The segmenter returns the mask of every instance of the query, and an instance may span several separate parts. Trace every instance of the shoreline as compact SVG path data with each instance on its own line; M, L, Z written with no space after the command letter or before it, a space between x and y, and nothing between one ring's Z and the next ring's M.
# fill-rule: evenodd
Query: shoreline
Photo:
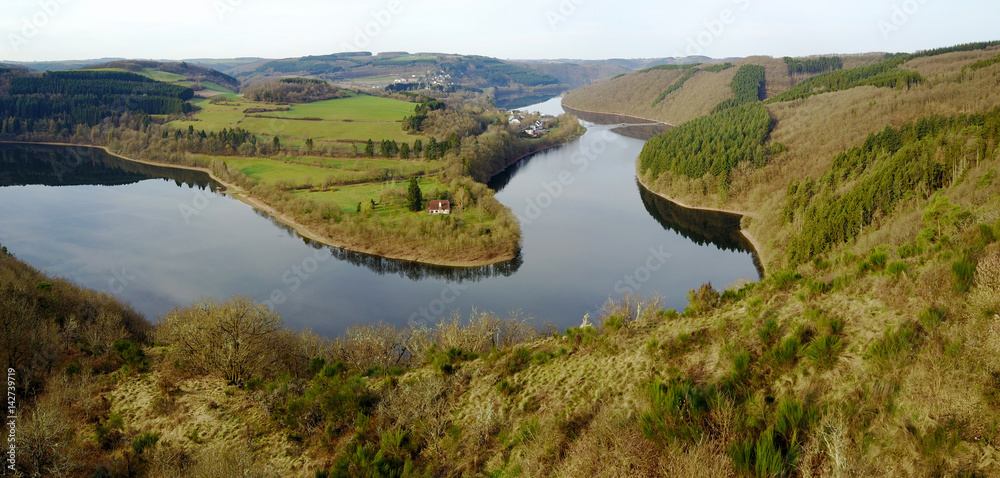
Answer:
M588 129L580 125L583 129L583 132L575 134L563 142L546 146L537 150L525 153L512 160L502 169L498 172L493 174L487 179L487 183L497 176L503 173L523 159L528 158L536 154L558 147L565 146L579 139L587 133Z
M582 109L567 105L561 102L561 106L565 109L567 108L584 113L618 116L628 118L632 118L655 123L667 125L671 127L675 127L678 125L664 121L630 115L616 113L592 111Z
M338 242L331 238L325 238L301 223L286 216L260 200L249 195L243 188L222 180L214 175L210 168L157 162L132 158L111 151L105 146L97 146L56 142L28 141L0 141L0 144L27 144L72 147L80 147L94 149L99 149L110 155L126 161L158 167L173 168L206 173L212 180L224 186L227 194L252 207L265 213L279 222L293 229L302 238L323 244L330 247L369 255L386 259L433 266L460 268L468 268L485 267L513 260L517 254L490 260L474 261L433 261L419 258L412 255L390 254L379 253L367 248L349 245Z
M698 207L687 204L656 191L643 181L637 174L636 178L641 186L651 193L661 198L686 209L723 213L742 216L754 217L754 214L744 211L732 210L709 207ZM749 241L754 250L754 253L757 257L761 267L766 274L766 265L762 259L761 248L756 238L747 230L741 227L740 234Z

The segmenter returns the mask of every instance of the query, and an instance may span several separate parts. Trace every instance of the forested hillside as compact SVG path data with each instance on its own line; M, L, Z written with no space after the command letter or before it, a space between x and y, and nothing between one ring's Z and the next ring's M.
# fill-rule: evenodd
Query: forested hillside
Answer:
M195 94L190 88L158 82L144 76L128 72L110 71L67 71L36 74L15 70L0 71L0 124L0 134L16 134L35 131L37 127L49 131L70 131L77 125L95 126L107 119L117 121L124 112L139 115L154 115L181 114L191 111L191 105L187 102Z

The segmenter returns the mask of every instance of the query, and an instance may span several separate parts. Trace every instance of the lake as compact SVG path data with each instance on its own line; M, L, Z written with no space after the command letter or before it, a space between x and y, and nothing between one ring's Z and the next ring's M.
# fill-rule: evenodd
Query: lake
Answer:
M718 289L742 279L758 280L759 272L751 246L738 232L739 216L683 209L644 190L635 180L635 161L643 145L642 134L620 129L622 124L600 125L584 121L589 131L577 141L523 159L491 182L499 199L520 218L523 232L522 254L513 261L489 267L464 269L428 266L353 253L312 243L247 205L228 196L204 173L143 165L112 157L97 149L0 144L0 242L15 255L48 274L64 277L85 287L106 291L127 301L153 321L175 307L187 305L204 296L224 300L236 294L271 303L289 326L334 337L352 323L386 322L401 325L416 321L432 322L450 314L490 311L503 315L515 312L562 328L578 325L587 312L594 318L603 303L624 294L661 295L669 308L684 309L687 291L711 281ZM559 97L521 109L561 115ZM589 119L620 124L628 119Z

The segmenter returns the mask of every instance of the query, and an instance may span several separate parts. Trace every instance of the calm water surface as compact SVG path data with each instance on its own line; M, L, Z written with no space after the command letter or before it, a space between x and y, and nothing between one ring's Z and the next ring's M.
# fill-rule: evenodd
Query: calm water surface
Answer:
M627 292L643 295L661 294L670 308L684 308L686 291L709 281L720 287L741 279L759 278L750 246L738 232L739 217L686 210L643 190L635 181L634 164L644 141L619 134L618 125L584 124L590 129L579 141L526 158L492 181L498 198L522 219L523 251L517 260L488 268L460 269L425 266L347 252L311 243L247 205L227 196L205 174L134 164L90 149L0 144L0 242L15 255L46 272L123 298L154 321L173 308L189 304L201 297L227 298L237 293L261 301L271 300L291 328L309 327L324 335L339 335L350 323L384 321L400 325L473 310L521 313L563 328L579 324L584 313L594 313L607 300ZM562 113L558 98L525 109L552 114Z

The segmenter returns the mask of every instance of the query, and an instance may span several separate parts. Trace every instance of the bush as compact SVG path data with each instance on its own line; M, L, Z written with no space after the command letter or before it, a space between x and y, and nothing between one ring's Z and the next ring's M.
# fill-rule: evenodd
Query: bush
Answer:
M210 299L199 302L192 306L169 313L165 316L158 329L161 340L171 345L179 361L191 370L218 374L232 383L242 385L255 374L263 374L283 351L274 349L281 319L276 313L246 297L237 297L221 305Z
M122 430L124 427L124 421L122 416L118 413L111 413L108 419L102 424L98 424L95 429L95 439L98 445L102 448L108 450L116 448L118 444L123 438Z
M784 289L793 284L802 278L801 274L793 270L782 270L774 272L771 276L771 280L775 288L780 289Z
M718 291L715 290L710 281L697 289L689 291L687 297L689 305L685 313L696 314L708 312L718 306L721 297Z
M929 308L919 313L918 318L922 326L926 329L934 329L943 321L947 313L947 309L935 308Z
M615 332L619 331L624 325L622 317L617 316L613 315L604 319L602 326L607 330L605 331Z
M667 444L680 440L692 443L697 442L703 435L712 400L715 393L714 389L698 387L689 381L675 379L666 384L656 380L648 388L648 396L651 410L641 415L640 420L643 432L647 439Z
M919 324L909 321L901 324L895 328L889 328L884 331L882 338L871 345L868 352L868 356L874 360L886 362L892 361L898 359L907 354L915 352L921 341L921 334L922 330Z
M793 336L786 338L769 351L768 358L773 367L780 369L794 364L798 356L801 342L798 337Z
M884 269L888 259L888 255L886 252L878 251L872 251L869 255L866 261L859 266L859 272L863 273L870 271L879 271Z
M831 368L836 362L839 354L843 347L843 343L836 337L828 334L825 334L814 339L806 348L804 352L805 357L817 368L821 370Z
M909 270L909 266L905 262L899 261L894 261L889 263L886 269L887 274L897 277Z
M961 293L969 292L974 282L976 274L976 264L971 261L967 258L964 258L952 264L952 271L954 275L954 288L956 292Z
M127 340L120 340L114 343L113 349L117 352L124 363L135 371L142 373L147 371L149 366L149 362L141 346L134 342Z
M533 360L533 353L528 349L523 347L519 347L512 352L508 357L503 369L506 375L513 375L525 369Z

